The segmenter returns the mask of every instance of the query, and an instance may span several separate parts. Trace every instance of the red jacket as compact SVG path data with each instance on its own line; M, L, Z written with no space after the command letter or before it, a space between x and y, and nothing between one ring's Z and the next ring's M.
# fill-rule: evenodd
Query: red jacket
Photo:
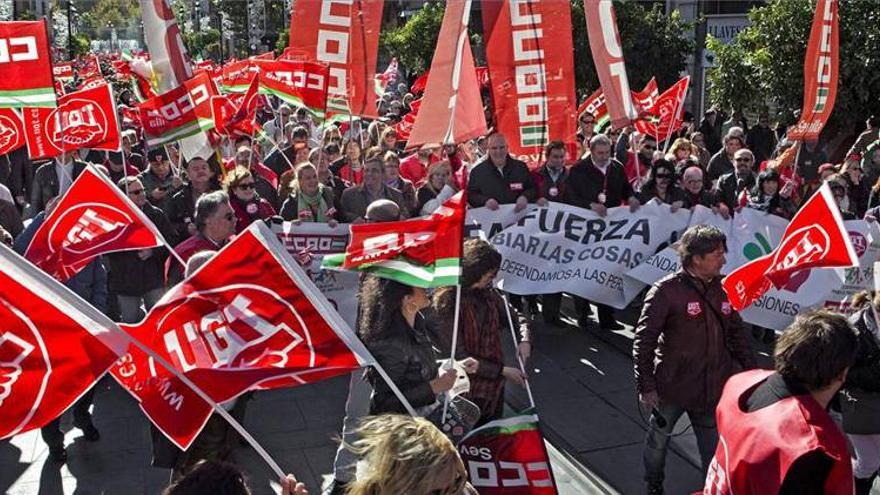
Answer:
M716 412L719 442L715 456L710 464L703 493L709 495L732 493L742 495L778 493L792 464L803 455L818 449L835 461L825 482L824 493L832 495L852 495L854 490L852 468L846 440L829 415L810 395L797 395L785 398L773 404L751 412L742 411L743 397L774 372L765 370L753 370L735 375L728 380Z
M175 247L174 251L185 264L195 254L202 251L217 251L221 249L222 245L216 244L202 235L201 233L197 233L179 244ZM180 264L175 256L169 256L166 262L165 272L166 274L166 285L170 286L182 281L185 267Z

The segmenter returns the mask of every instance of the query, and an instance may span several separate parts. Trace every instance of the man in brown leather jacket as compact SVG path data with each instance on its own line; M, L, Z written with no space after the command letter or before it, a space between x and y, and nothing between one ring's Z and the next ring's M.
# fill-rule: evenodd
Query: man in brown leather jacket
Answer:
M704 475L716 448L717 438L714 411L727 378L736 372L755 366L755 359L745 334L740 316L733 310L721 285L721 269L725 262L726 238L722 231L713 226L700 225L689 228L683 235L678 246L682 269L658 281L647 294L633 344L635 374L640 401L652 411L644 454L645 476L649 494L662 494L666 453L670 434L681 415L687 413L696 435Z

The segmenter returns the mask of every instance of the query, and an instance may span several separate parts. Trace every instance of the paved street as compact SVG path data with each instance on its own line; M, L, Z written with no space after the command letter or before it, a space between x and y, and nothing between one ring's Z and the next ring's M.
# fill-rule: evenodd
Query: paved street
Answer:
M529 366L531 382L561 494L610 493L641 494L641 450L646 427L637 409L630 355L632 328L616 333L543 326L539 316L535 326L536 349ZM64 420L70 461L61 466L45 462L48 452L36 431L0 443L0 492L15 494L157 494L166 484L170 471L149 467L150 449L148 424L131 398L107 377L98 384L93 417L103 437L96 443L83 442L79 429L71 429L69 417ZM335 449L334 437L341 423L348 377L341 377L317 385L258 393L249 406L245 425L286 470L294 473L316 493L330 470ZM692 431L673 439L674 448L667 462L667 494L685 494L701 486L696 446ZM251 449L242 447L235 452L236 460L246 467L256 494L274 493L269 470ZM508 403L514 408L527 406L526 393L508 386ZM635 319L632 312L620 316L625 320ZM680 422L677 432L685 428Z

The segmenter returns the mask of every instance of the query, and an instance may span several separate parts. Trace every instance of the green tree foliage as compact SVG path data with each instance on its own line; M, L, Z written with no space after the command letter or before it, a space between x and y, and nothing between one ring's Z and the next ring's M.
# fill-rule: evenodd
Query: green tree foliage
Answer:
M82 56L87 54L91 51L90 48L90 41L88 37L82 34L78 34L73 36L72 41L72 47L74 56Z
M661 92L679 80L686 67L686 59L695 49L694 42L685 36L695 25L683 20L677 10L668 15L664 14L662 6L656 3L649 7L633 2L625 2L614 0L618 28L630 86L634 90L640 90L655 76ZM589 46L582 0L571 0L576 80L576 85L580 99L600 86Z
M124 28L135 22L139 22L141 18L141 13L138 0L97 0L90 9L87 3L81 2L77 3L81 15L89 14L88 22L95 28L105 28L112 25L120 29Z
M443 2L429 1L403 25L395 29L383 30L380 39L380 58L387 59L395 55L401 65L413 73L420 73L430 68L431 62L436 45L444 13L444 7Z
M284 30L279 32L277 41L275 47L276 54L279 55L289 46L290 30Z
M777 105L779 116L783 121L792 121L794 113L802 108L804 82L803 67L810 31L815 3L802 0L776 0L749 12L751 27L741 32L730 45L717 51L720 64L707 75L711 86L709 97L711 101L729 109L758 110L772 101ZM840 51L840 74L836 103L828 128L853 131L872 113L880 113L880 102L876 95L880 93L880 57L876 55L880 40L880 11L876 0L849 0L839 3Z

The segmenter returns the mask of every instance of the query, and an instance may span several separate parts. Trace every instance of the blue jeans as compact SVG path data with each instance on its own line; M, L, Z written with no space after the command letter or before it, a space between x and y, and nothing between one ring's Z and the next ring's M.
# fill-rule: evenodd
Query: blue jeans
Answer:
M662 483L664 477L666 456L670 439L669 434L673 432L676 424L681 416L687 413L695 434L701 459L701 469L703 477L705 477L708 466L715 453L718 441L718 437L714 412L702 413L687 410L678 406L661 402L657 407L660 414L666 421L666 426L662 428L658 427L653 416L649 420L650 428L646 438L645 448L643 457L645 468L645 481L651 483Z

